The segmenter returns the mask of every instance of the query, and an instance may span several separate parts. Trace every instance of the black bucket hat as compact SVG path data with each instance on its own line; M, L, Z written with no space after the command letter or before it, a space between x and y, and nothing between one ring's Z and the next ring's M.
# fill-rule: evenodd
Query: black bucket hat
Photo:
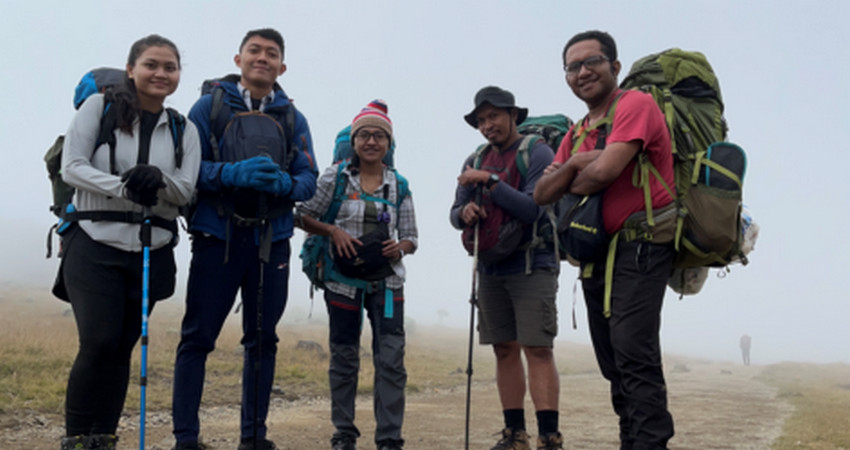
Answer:
M488 103L495 107L502 108L514 108L518 111L516 121L517 125L521 124L528 116L528 108L516 107L514 95L510 92L495 86L488 86L479 90L475 96L474 101L475 107L471 112L464 116L465 121L472 127L477 129L478 125L476 115L478 110L483 104Z

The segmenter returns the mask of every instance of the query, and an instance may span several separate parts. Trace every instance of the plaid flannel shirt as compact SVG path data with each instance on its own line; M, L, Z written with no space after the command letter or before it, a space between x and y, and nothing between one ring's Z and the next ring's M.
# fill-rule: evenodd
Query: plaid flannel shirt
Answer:
M353 237L360 237L363 233L366 202L360 196L362 192L359 172L352 173L352 169L349 165L344 170L348 177L343 200L334 223L338 227ZM327 168L317 181L317 189L315 194L310 200L297 205L297 213L320 220L330 206L334 194L339 163ZM386 207L391 219L389 225L391 236L399 241L408 240L413 244L414 248L418 248L418 233L412 196L408 196L402 202L398 209L394 207ZM375 197L382 197L386 185L388 192L388 199L395 205L397 196L397 179L394 171L385 166L383 170L383 183L375 192ZM405 269L402 260L392 262L394 274L385 279L387 287L393 289L401 289L405 276ZM327 285L332 292L352 298L356 295L356 287L328 280ZM375 206L379 211L383 210L383 203L375 202Z

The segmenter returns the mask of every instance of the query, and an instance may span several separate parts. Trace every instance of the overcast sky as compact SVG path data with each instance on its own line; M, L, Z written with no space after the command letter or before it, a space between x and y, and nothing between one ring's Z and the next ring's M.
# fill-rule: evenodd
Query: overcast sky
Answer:
M202 80L237 71L232 60L247 29L272 26L285 35L287 72L278 80L309 121L320 167L329 166L335 134L372 98L386 99L397 140L396 165L412 184L420 234L420 250L407 260L406 313L420 323L438 322L438 309L449 313L444 322L461 328L468 324L471 263L447 219L461 162L484 139L463 121L477 89L491 83L509 89L535 115L561 112L577 120L587 111L565 84L560 57L564 43L575 33L589 29L604 29L615 37L625 72L641 56L671 47L703 51L720 77L731 139L747 150L749 164L745 181L745 199L762 231L748 267L734 266L723 280L713 271L701 295L680 300L670 291L664 307L663 351L737 361L740 334L753 336L753 363L784 361L850 362L848 245L850 156L842 138L850 120L850 31L850 3L842 1L550 1L197 1L34 1L0 3L0 41L5 43L0 81L4 89L0 106L0 144L6 161L0 169L0 282L49 287L58 261L44 259L44 239L53 218L49 212L50 190L41 156L57 135L65 131L73 114L73 89L85 71L101 66L123 67L132 41L154 32L172 39L182 51L183 72L179 89L166 103L186 113L197 98ZM578 330L571 330L570 318L576 269L564 264L560 280L560 339L588 343L584 301L577 301ZM300 231L293 242L290 306L284 319L303 319L310 304L297 253L302 241ZM177 248L182 289L189 263L187 240Z

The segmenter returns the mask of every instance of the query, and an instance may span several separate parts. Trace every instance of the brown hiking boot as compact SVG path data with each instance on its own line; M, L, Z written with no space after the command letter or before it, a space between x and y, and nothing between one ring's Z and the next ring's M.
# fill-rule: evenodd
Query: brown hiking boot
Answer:
M506 428L501 431L502 437L491 450L530 450L529 437L525 430L515 430L510 428Z
M537 450L557 450L562 449L563 441L563 435L559 432L552 433L548 433L544 435L538 437L537 444Z

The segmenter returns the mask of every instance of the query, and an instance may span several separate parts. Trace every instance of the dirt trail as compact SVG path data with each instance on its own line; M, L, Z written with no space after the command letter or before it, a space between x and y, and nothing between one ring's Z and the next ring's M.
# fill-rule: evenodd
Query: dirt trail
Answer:
M724 363L689 362L670 366L667 375L670 407L676 422L676 435L670 443L670 449L766 449L778 435L792 407L775 397L775 390L755 380L761 367L745 367ZM567 448L586 449L612 449L618 447L616 419L610 406L607 385L598 373L562 375L561 424ZM408 397L404 434L408 449L462 449L464 442L465 403L465 385L457 388L415 394ZM285 402L275 398L269 414L270 437L283 449L326 449L333 430L329 422L329 403L324 399ZM62 415L19 415L5 418L0 426L0 449L56 449L62 432ZM501 424L501 414L494 383L480 382L473 387L470 449L488 449L495 443ZM238 407L219 407L202 410L202 437L211 449L235 449L238 432ZM147 419L146 447L151 450L168 450L173 445L169 412L149 412ZM370 397L358 398L357 422L363 435L359 441L361 450L373 448L373 423ZM120 449L138 448L138 417L127 417L122 420ZM530 402L526 407L529 429L534 431L536 426Z

